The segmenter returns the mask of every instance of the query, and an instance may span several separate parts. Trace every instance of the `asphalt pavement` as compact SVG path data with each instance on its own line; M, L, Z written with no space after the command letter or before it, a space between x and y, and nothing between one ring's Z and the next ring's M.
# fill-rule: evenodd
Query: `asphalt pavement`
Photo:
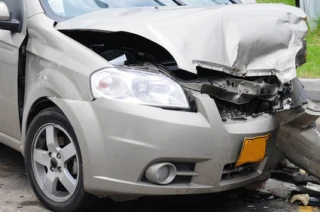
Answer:
M254 192L242 189L216 194L205 195L183 196L155 197L145 197L138 200L127 202L114 202L109 199L102 199L97 201L90 209L90 211L115 211L119 212L140 211L166 211L174 209L184 209L200 211L229 211L233 212L250 211L257 211L262 212L267 211L284 212L307 211L319 211L318 209L309 207L301 207L296 204L291 204L282 199L278 199L275 197ZM13 211L21 211L34 212L47 211L40 203L34 194L31 188L26 175L23 158L21 154L1 144L0 145L0 212ZM320 120L318 126L320 131Z

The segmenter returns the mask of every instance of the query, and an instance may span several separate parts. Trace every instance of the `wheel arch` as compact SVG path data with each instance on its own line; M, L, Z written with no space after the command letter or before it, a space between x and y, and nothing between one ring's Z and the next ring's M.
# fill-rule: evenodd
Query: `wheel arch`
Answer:
M27 132L28 129L32 121L38 113L45 109L49 107L57 106L58 107L55 103L48 98L48 96L40 96L33 98L28 101L28 99L25 103L23 111L22 126L22 130L21 128L22 133L21 144L20 148L20 152L24 155L24 145Z
M52 102L49 98L46 97L42 97L40 98L34 102L29 111L26 121L26 128L25 130L27 131L33 119L34 119L37 114L46 109L50 107L59 107L56 104Z
M50 107L55 107L59 108L59 109L68 120L73 128L75 127L73 126L79 126L78 120L74 118L74 114L69 111L72 111L68 104L63 104L67 101L68 103L69 101L73 102L80 102L78 101L70 100L68 101L64 99L59 96L51 97L55 95L49 95L47 96L40 96L33 101L27 103L27 107L24 113L22 137L22 142L20 148L20 152L24 155L25 144L25 140L27 132L28 129L33 119L42 111ZM74 132L79 143L80 153L82 156L82 162L87 165L87 148L82 145L84 145L82 141L84 136L81 131L74 129ZM89 167L88 165L85 167ZM80 141L79 139L80 136Z

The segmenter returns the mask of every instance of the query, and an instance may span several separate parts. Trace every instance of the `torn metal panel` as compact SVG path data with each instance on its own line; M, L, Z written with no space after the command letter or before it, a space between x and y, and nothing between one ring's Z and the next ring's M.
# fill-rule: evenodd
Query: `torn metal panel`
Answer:
M276 80L271 84L266 82L261 78L251 81L247 79L236 78L225 76L221 76L219 77L212 77L204 79L199 79L195 81L184 82L180 82L181 85L188 88L200 91L201 93L205 93L226 101L237 104L243 104L251 102L251 100L258 97L262 99L273 100L277 95L280 88L280 82Z
M288 83L283 84L275 77L271 76L267 77L241 78L234 77L230 75L213 72L211 73L215 74L210 77L186 81L178 81L184 88L207 94L214 98L219 109L222 119L247 120L248 116L256 117L261 115L264 113L274 114L276 111L279 123L284 124L289 122L301 116L309 108L315 107L311 101L304 110L301 106L308 104L308 98L299 79L296 78Z
M287 157L306 170L310 173L319 178L320 176L320 135L316 128L310 127L304 130L298 129L289 125L285 125L280 127L278 140L277 145L278 149Z
M293 107L297 107L304 104L308 102L308 97L305 90L304 91L304 87L300 80L298 78L294 78L296 79L293 79L291 83L292 83L292 89L290 93L291 93L292 105ZM310 102L310 104L314 104L312 103Z
M179 68L196 74L198 66L231 74L235 76L257 76L276 75L282 83L288 82L296 77L296 58L297 54L303 46L303 42L307 32L307 26L305 21L306 15L301 9L284 5L260 4L252 4L250 5L237 5L202 7L142 8L125 8L102 10L71 19L60 23L55 27L59 30L85 30L111 32L117 32L121 31L135 34L148 39L164 47L175 59Z
M315 184L310 182L309 181L305 187L306 188L312 190L316 192L319 192L320 194L320 185L319 184Z
M270 178L268 180L252 184L252 185L246 187L249 189L257 190L257 191L265 193L274 195L275 196L287 199L290 197L292 192L295 191L300 191L301 189L297 186L294 184L285 182L275 179Z
M303 110L297 118L287 124L280 126L277 141L277 147L280 151L283 154L290 160L304 169L316 177L320 179L320 135L313 123L319 118L320 114L320 107L310 101L308 104L303 106Z

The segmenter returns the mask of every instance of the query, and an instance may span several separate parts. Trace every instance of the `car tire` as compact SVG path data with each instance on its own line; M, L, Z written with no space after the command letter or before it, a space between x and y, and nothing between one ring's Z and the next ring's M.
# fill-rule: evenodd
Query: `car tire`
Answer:
M25 164L27 173L34 192L44 206L54 211L80 211L87 207L93 198L93 196L85 192L83 184L83 180L82 161L80 149L75 133L70 123L58 107L51 107L40 112L32 121L27 131L25 143Z

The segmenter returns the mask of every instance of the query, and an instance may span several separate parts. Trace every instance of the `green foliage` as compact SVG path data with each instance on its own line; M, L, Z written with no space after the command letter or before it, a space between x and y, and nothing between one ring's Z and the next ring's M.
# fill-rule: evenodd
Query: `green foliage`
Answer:
M295 6L295 0L257 0L258 3L281 3L288 4L294 6Z
M318 27L318 29L313 31L309 31L309 33L307 37L307 53L308 51L307 58L307 63L298 69L298 73L299 77L312 78L320 78L320 27Z

